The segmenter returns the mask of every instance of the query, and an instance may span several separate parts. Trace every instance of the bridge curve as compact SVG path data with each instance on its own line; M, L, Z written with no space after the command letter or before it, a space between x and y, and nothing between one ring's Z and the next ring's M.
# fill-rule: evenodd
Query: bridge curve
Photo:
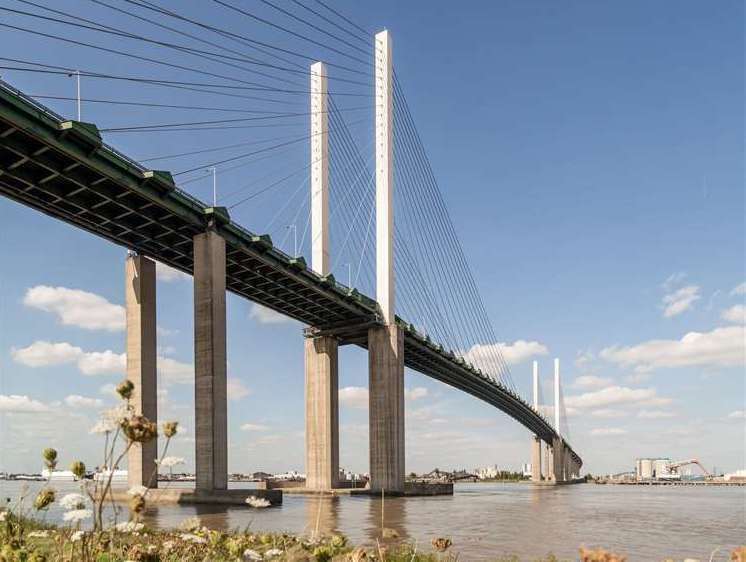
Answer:
M373 299L337 282L332 275L321 277L310 269L303 258L293 258L273 246L268 236L256 235L232 221L225 209L209 207L189 194L177 188L169 172L149 170L104 143L95 125L67 120L8 84L0 80L0 193L13 200L189 274L194 273L193 237L211 226L226 240L226 287L229 291L311 326L311 332L335 334L342 343L366 346L364 331L371 326L383 324L377 304ZM396 320L404 333L404 362L407 367L465 392L490 404L509 415L547 443L561 438L550 423L517 394L418 332L398 316ZM563 440L573 460L582 467L581 457Z

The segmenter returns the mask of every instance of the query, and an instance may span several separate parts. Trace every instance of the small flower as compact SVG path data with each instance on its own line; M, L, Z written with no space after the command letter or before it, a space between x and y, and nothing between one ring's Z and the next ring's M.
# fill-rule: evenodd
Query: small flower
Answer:
M330 542L332 546L338 549L342 548L346 545L347 541L347 540L344 536L340 535L333 535Z
M198 544L204 544L208 541L203 537L197 535L189 533L179 535L181 540Z
M163 433L165 437L170 438L176 435L178 431L178 421L170 421L168 422L164 422L162 426L163 428Z
M53 448L47 448L43 450L42 454L46 467L51 470L56 468L57 462L57 451Z
M433 539L432 542L433 547L439 552L445 552L452 545L452 541L448 538L439 537Z
M40 491L37 495L34 501L34 505L35 509L40 510L44 509L48 506L55 501L55 493L53 489L49 488L45 488Z
M84 496L80 494L76 493L70 493L62 497L59 503L64 509L69 510L83 509L86 501Z
M150 421L147 417L140 415L134 415L128 418L124 418L120 423L120 427L129 440L134 442L143 443L150 441L157 436L157 427L156 423Z
M122 399L126 400L130 399L134 390L134 384L128 379L126 379L116 386L116 391Z
M270 506L271 502L265 499L254 496L250 496L246 498L245 503L252 507L257 508L265 508Z
M70 470L77 479L81 479L85 477L86 469L85 464L81 461L76 461L71 464Z
M80 530L75 532L71 535L70 540L72 542L76 542L82 539L85 535L85 531Z
M148 490L148 488L142 485L135 485L130 488L127 493L130 497L139 496L145 496Z
M47 538L49 535L49 531L45 530L36 530L38 531L33 531L29 533L28 533L27 537L30 538Z
M116 525L116 530L123 533L130 533L137 532L141 531L144 527L144 523L139 523L132 521L127 522L123 522Z
M171 468L175 466L185 464L185 459L181 457L168 456L162 459L158 464L162 467L167 468Z
M264 553L264 557L267 558L271 558L282 555L283 551L279 549L275 548L268 550Z
M90 518L92 515L92 511L88 509L77 509L66 512L63 516L63 520L67 522L77 523L83 520Z
M243 559L246 561L261 561L263 558L261 554L254 550L250 549L246 549L243 553Z
M194 516L186 519L182 521L179 525L179 529L186 531L193 531L199 529L202 525L201 521L199 517Z

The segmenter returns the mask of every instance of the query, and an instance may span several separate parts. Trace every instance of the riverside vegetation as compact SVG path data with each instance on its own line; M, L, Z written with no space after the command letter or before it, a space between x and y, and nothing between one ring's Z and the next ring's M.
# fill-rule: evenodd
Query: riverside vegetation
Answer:
M9 498L6 506L0 509L0 562L49 562L53 561L86 562L190 562L194 561L237 562L253 561L454 562L458 560L449 538L437 538L424 548L415 543L397 542L396 531L382 527L382 538L387 540L371 548L353 547L342 535L304 537L286 534L254 532L248 529L225 532L207 529L196 516L183 521L179 528L167 531L149 529L141 519L147 503L148 487L140 486L129 490L129 514L126 520L119 521L122 508L113 501L112 480L115 471L133 446L151 441L157 437L158 429L155 423L135 413L130 401L134 387L130 381L126 380L116 387L123 404L106 412L90 432L104 435L103 465L92 481L85 479L87 466L81 461L74 461L69 468L80 484L80 493L70 493L60 498L50 485L52 471L58 467L58 451L52 448L44 449L42 456L50 478L32 500L27 487L13 503ZM178 432L178 422L173 421L162 424L161 431L166 440L151 476L151 485L157 477L159 467L170 469L184 462L181 458L166 456L171 440ZM601 549L591 550L580 548L580 562L624 562L626 558ZM55 503L64 509L63 526L48 524L45 519L48 510ZM271 505L264 499L250 496L246 498L247 508L260 509ZM731 553L730 561L746 562L746 546ZM518 557L497 558L496 562L518 562ZM559 562L551 554L544 562ZM105 520L105 505L110 513Z

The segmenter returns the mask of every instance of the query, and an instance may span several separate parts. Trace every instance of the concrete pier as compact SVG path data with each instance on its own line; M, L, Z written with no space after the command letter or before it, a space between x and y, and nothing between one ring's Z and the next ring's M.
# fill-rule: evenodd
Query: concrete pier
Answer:
M564 481L564 444L562 439L558 437L555 437L552 448L554 482L560 482Z
M555 482L555 471L554 473L555 466L554 455L554 451L553 447L548 444L546 444L545 454L546 453L545 460L546 472L545 477L547 481Z
M131 254L126 258L125 271L126 343L126 377L135 385L131 401L136 413L146 416L149 420L157 422L157 374L156 309L156 285L155 262L143 256ZM157 439L144 444L136 443L128 451L128 482L130 486L140 485L152 487L157 487L156 467L157 449Z
M542 443L540 438L536 436L532 437L531 452L531 481L537 482L542 480L541 451L542 447Z
M531 461L532 471L531 478L533 482L540 482L542 479L542 469L541 465L542 449L542 443L540 438L536 435L534 435L531 444ZM538 361L533 361L533 383L532 387L533 403L533 407L535 411L539 412L539 388L538 365Z
M405 465L404 365L403 334L396 324L382 327L370 328L368 332L369 366L369 396L370 486L371 490L379 490L383 489L387 492L404 493Z
M306 487L312 490L327 491L336 488L339 474L339 426L338 403L338 343L335 338L327 336L305 338L305 393L306 415L305 419L306 437Z
M196 455L196 487L198 491L227 490L227 418L226 341L226 264L225 241L215 232L211 230L194 237L194 281L195 421Z

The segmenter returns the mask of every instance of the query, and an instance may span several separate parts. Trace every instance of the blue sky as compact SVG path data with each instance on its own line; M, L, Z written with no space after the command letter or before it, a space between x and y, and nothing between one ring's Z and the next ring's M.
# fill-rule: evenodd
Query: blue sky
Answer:
M708 467L743 468L745 451L744 280L743 6L740 2L500 3L384 2L334 2L334 6L368 29L388 28L393 35L397 71L499 339L520 389L527 391L533 358L548 385L552 357L561 358L572 441L593 473L629 469L637 456L699 457ZM79 457L94 465L100 448L88 432L100 410L114 402L109 386L119 381L124 339L118 307L122 304L125 250L0 198L0 470L37 470L39 449L56 443L64 460ZM229 297L230 470L303 469L302 327L256 310L250 303ZM415 373L407 373L407 469L418 470L498 464L515 469L529 458L529 435L518 424L486 405ZM161 366L162 415L182 420L186 428L174 450L192 463L192 281L163 269L158 286ZM180 71L3 29L0 38L1 55L68 67L177 80L196 79ZM300 122L277 128L196 133L111 134L105 140L133 157L142 158L298 133L308 124ZM342 465L360 471L367 470L366 358L362 351L344 348L341 355ZM304 190L301 176L268 197L232 210L232 216L252 231L269 232L289 252L288 223L304 224ZM83 97L238 107L237 100L83 78ZM312 54L342 60L207 4L165 4L216 25ZM307 147L302 144L254 166L219 171L221 194L256 184L306 163ZM192 120L194 113L83 103L83 118L105 127ZM75 92L71 78L1 70L2 78L27 92L68 97ZM140 33L156 34L158 30L90 2L66 0L53 7ZM92 32L76 32L75 39L222 72L217 66ZM59 34L70 29L3 12L1 22ZM205 200L210 198L211 180L199 169L184 188ZM176 172L211 161L206 155L158 162ZM362 149L369 145L370 124L366 111L354 131ZM74 118L74 101L43 100L61 114ZM252 1L236 3L294 26ZM347 109L370 103L362 97L343 101ZM41 12L13 0L2 6Z

